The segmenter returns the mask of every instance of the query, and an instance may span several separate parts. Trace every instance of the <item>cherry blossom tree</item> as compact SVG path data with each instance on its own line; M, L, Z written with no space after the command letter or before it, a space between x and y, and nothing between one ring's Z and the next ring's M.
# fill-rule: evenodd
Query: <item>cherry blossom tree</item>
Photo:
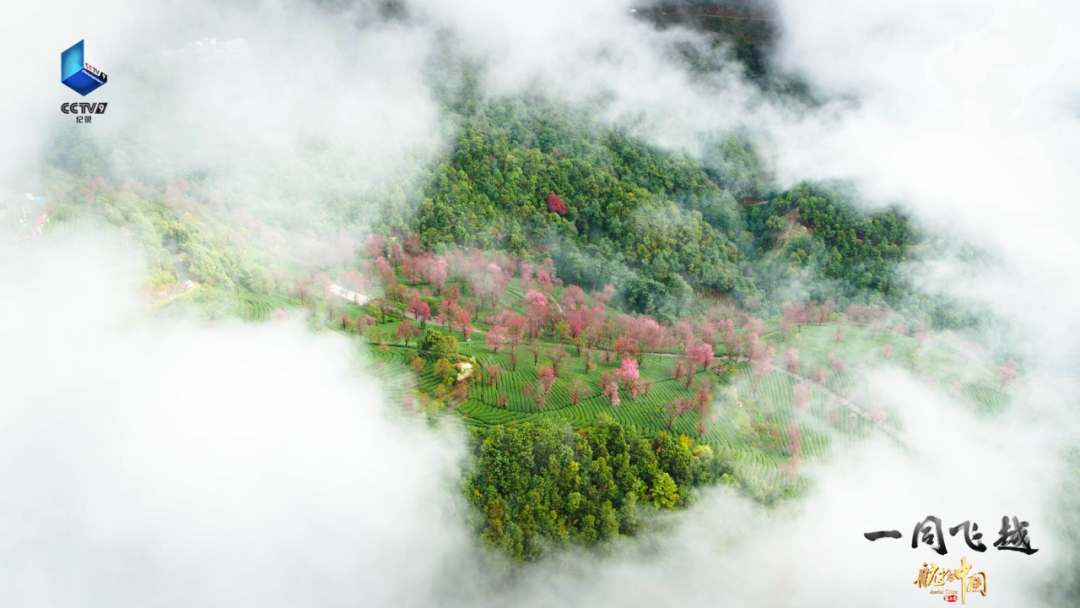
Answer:
M468 393L468 384L463 382L454 385L450 395L455 404L461 404L467 399Z
M369 233L365 240L364 249L365 255L369 258L376 258L382 256L385 252L385 248L386 240L384 236Z
M788 442L788 451L792 456L797 457L801 455L801 439L803 435L801 428L797 420L793 419L789 422L787 430Z
M886 413L882 410L878 408L870 408L867 412L867 418L876 426L883 424L887 419Z
M507 337L510 343L515 346L521 342L524 336L527 326L527 321L523 316L517 313L511 313L505 322L507 329Z
M441 293L445 285L447 278L447 262L440 256L435 256L428 265L425 270L425 279L436 288L437 292Z
M793 374L797 374L799 369L799 361L798 352L794 349L788 349L785 354L784 361L786 370Z
M759 380L770 374L773 369L773 360L775 356L775 349L770 346L764 348L756 349L751 353L751 366L754 378Z
M697 328L697 334L700 340L710 346L713 350L718 342L716 338L717 331L715 325L708 321L706 321L699 324Z
M529 290L524 297L523 303L528 313L528 326L530 333L534 336L538 335L540 330L550 319L551 315L551 311L547 295L535 290Z
M695 367L694 363L688 359L684 358L680 358L671 368L671 372L674 380L678 381L686 378L686 387L688 389L693 377L693 371Z
M401 342L406 346L408 346L409 340L420 335L419 329L409 320L404 320L396 327L396 336L399 342Z
M600 383L602 394L609 399L610 404L613 406L618 406L621 402L618 393L618 384L615 378L607 372L602 372Z
M812 389L811 385L805 382L799 382L794 387L794 402L796 414L804 414L807 410L810 404L810 400Z
M497 386L499 376L504 372L498 364L491 364L486 367L486 375L490 386L494 387Z
M534 273L534 266L531 264L522 262L519 266L519 286L522 291L526 291L531 290L535 280Z
M999 380L1001 389L1005 388L1010 384L1015 381L1018 375L1018 363L1014 360L1009 360L1007 363L999 367Z
M714 357L711 347L703 342L698 342L690 345L686 348L684 361L685 359L687 366L686 372L688 376L692 376L697 370L697 365L707 369L712 365Z
M571 284L564 289L560 296L560 302L565 312L578 309L585 307L585 298L583 290L576 285Z
M829 359L830 363L829 364L830 370L835 373L839 373L845 371L847 367L846 363L840 358L835 355L835 353L829 353Z
M567 311L565 319L565 335L575 347L579 357L582 345L582 335L588 322L586 317L589 312L576 309Z
M722 340L728 357L734 358L739 356L743 346L743 341L741 337L736 334L732 326L729 326L724 329Z
M636 356L640 351L637 340L627 336L619 336L616 340L614 348L616 355L621 358L631 355Z
M582 400L585 395L587 395L587 385L581 377L576 377L571 383L568 390L572 405L578 405Z
M315 284L322 288L324 300L330 300L330 296L332 295L331 291L332 279L325 273L321 272L315 275L314 280Z
M453 315L454 323L458 326L466 341L468 340L472 332L472 315L464 308L457 308Z
M554 370L550 367L546 366L537 369L537 381L525 386L526 396L535 400L537 407L541 408L546 404L546 400L555 382Z
M689 323L681 321L674 325L674 336L677 341L683 348L685 353L686 347L693 342L694 338L692 329Z
M376 270L379 277L385 284L391 284L397 281L392 267L388 261L380 255L376 260Z
M486 344L493 354L498 352L507 344L506 332L506 328L502 326L492 326L490 330L488 331L486 339Z
M638 363L634 358L627 357L622 360L621 367L617 368L613 371L614 376L622 383L623 387L631 391L632 396L636 397L639 391L637 384L639 377Z
M419 296L413 296L409 303L408 312L423 323L431 319L431 312L430 305L422 300Z
M801 442L802 432L797 420L791 420L786 431L788 442L789 459L781 466L781 470L790 478L797 476L799 468L801 464Z
M603 289L598 292L594 292L593 297L594 299L603 305L608 304L614 296L615 292L615 287L611 284L605 284Z
M819 311L819 323L824 323L828 321L836 308L836 303L830 299L820 306Z
M917 331L912 335L921 349L930 340L930 336L927 332L923 331Z

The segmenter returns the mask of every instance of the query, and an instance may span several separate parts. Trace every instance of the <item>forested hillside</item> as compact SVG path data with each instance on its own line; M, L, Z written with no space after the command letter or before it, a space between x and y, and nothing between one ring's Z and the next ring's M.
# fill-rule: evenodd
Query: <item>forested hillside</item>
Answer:
M755 295L755 287L739 269L739 214L735 197L740 194L709 177L701 164L680 155L654 150L616 130L588 120L589 115L537 101L506 100L461 119L462 126L450 156L439 162L425 189L425 199L415 223L426 245L449 242L522 254L535 249L551 249L562 277L579 284L596 288L612 282L633 309L679 316L686 313L691 288L709 289L746 298Z
M801 184L784 193L773 190L751 146L734 134L712 141L703 160L645 144L619 128L596 121L587 110L568 108L539 97L455 105L472 109L453 116L461 125L451 151L437 163L423 187L424 198L413 224L426 246L446 243L552 257L565 280L595 289L613 283L622 303L630 309L674 320L688 313L695 292L731 297L741 305L775 312L787 295L784 288L792 281L803 282L814 299L863 304L891 303L912 295L897 288L903 280L893 268L906 258L920 234L906 217L892 210L868 214L860 210L857 191L842 184Z

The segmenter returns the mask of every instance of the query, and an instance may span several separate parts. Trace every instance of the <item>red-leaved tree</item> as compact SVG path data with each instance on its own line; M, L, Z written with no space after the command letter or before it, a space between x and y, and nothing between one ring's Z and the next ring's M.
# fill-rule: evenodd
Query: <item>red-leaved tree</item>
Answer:
M552 192L547 198L549 212L558 214L561 216L565 216L568 210L564 201Z

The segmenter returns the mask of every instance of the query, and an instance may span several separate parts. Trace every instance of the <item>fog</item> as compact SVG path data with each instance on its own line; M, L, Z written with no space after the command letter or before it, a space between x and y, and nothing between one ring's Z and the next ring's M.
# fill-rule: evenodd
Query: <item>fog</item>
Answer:
M0 476L6 489L0 496L0 578L5 606L138 605L354 605L361 598L373 605L425 605L448 558L467 547L452 490L461 452L457 436L435 434L388 419L373 374L348 341L312 337L300 319L271 327L149 324L132 290L134 273L119 272L123 252L78 239L55 249L41 249L3 265L2 337L5 349Z
M1079 163L1077 42L1065 28L1080 8L1063 0L1021 7L1006 2L780 2L777 68L803 76L824 100L811 109L760 92L733 66L705 78L690 75L672 49L683 43L708 48L698 35L680 29L657 32L628 15L629 3L592 0L521 5L456 0L406 3L403 15L386 20L373 4L318 9L298 2L29 4L0 8L7 83L0 105L7 136L0 143L0 190L22 192L36 187L38 163L58 129L87 128L106 146L130 136L139 144L111 153L119 173L215 167L221 188L246 203L313 211L327 193L364 191L414 177L454 132L440 117L432 83L456 85L435 59L449 49L483 65L481 86L496 95L539 89L577 104L601 101L606 120L633 122L636 133L658 145L699 154L701 138L718 129L745 128L754 134L782 184L817 178L854 179L870 205L900 203L920 221L992 252L997 264L975 268L942 258L912 269L922 288L985 303L1023 336L1024 381L1007 414L986 420L897 369L867 374L870 398L900 411L901 445L873 442L810 467L810 497L772 514L723 489L707 490L700 504L675 517L667 538L624 548L614 557L570 556L499 579L469 539L455 485L464 445L460 433L419 429L389 414L369 367L344 338L312 336L298 319L279 325L200 325L153 321L134 294L139 260L94 240L50 241L0 256L0 471L1 581L4 605L546 605L907 606L938 599L911 584L924 560L956 568L962 555L990 578L987 606L1061 605L1041 590L1077 564L1062 536L1060 448L1076 441L1077 281L1075 274L1077 206L1071 177ZM947 537L948 556L910 548L911 528L928 515L978 522L990 547L1003 514L1029 521L1035 555L967 551L959 537ZM56 82L56 54L82 38L105 51L110 83L92 95L110 108L94 125L77 125L57 107L78 97ZM249 39L258 62L229 71L194 69L161 53L205 36ZM867 542L862 532L899 529L904 539Z

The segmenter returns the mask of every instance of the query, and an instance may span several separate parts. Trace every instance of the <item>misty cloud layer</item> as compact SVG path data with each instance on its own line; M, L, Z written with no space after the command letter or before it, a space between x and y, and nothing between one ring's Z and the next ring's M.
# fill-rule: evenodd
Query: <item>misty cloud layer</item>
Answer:
M299 320L279 326L148 325L124 275L114 270L118 255L83 241L6 262L0 273L7 295L0 304L0 336L4 345L4 394L0 402L0 478L6 490L0 495L0 585L5 606L85 605L118 606L155 605L354 605L361 597L375 605L426 605L450 554L464 551L465 531L457 522L453 487L460 453L457 441L387 419L380 390L348 341L313 338Z
M317 9L295 2L41 4L6 7L0 25L8 86L0 107L8 134L0 144L0 187L27 191L56 128L75 128L57 108L73 96L56 82L55 55L80 38L108 48L110 83L97 94L111 106L94 135L108 142L132 134L159 158L115 156L120 167L217 167L228 191L303 209L329 192L381 187L416 174L453 132L441 119L430 83L432 55L447 47L483 64L483 87L496 95L538 88L580 104L602 99L608 120L629 120L654 144L694 152L703 135L743 125L756 133L783 183L818 178L854 178L873 204L900 202L929 227L943 227L995 253L1001 265L979 270L945 260L917 269L926 289L974 298L1020 328L1031 363L1009 414L984 421L898 370L868 376L869 394L900 411L904 446L872 444L812 469L814 493L791 511L768 516L724 490L709 491L657 549L539 566L512 583L485 579L457 507L455 478L462 438L415 429L389 415L367 370L344 339L313 337L297 322L281 326L196 326L153 323L132 295L136 266L115 268L126 255L84 243L0 253L0 377L0 535L0 597L5 605L523 605L909 606L930 600L910 584L929 552L908 545L914 522L932 513L947 522L978 521L991 542L1005 513L1031 521L1035 557L994 551L967 558L994 576L987 606L1038 605L1033 590L1070 559L1057 533L1061 448L1076 440L1077 278L1075 167L1080 166L1078 42L1062 24L1075 23L1080 8L1065 1L1018 7L1012 2L780 2L780 66L804 76L826 99L820 109L793 108L747 84L736 67L701 80L688 74L672 47L707 43L683 29L659 33L628 15L628 2L551 2L510 7L494 1L408 2L406 16L386 21L370 3L348 10ZM259 57L258 69L203 73L171 63L160 53L205 36L248 38ZM895 527L905 540L866 542L861 532ZM952 537L946 564L965 554Z

